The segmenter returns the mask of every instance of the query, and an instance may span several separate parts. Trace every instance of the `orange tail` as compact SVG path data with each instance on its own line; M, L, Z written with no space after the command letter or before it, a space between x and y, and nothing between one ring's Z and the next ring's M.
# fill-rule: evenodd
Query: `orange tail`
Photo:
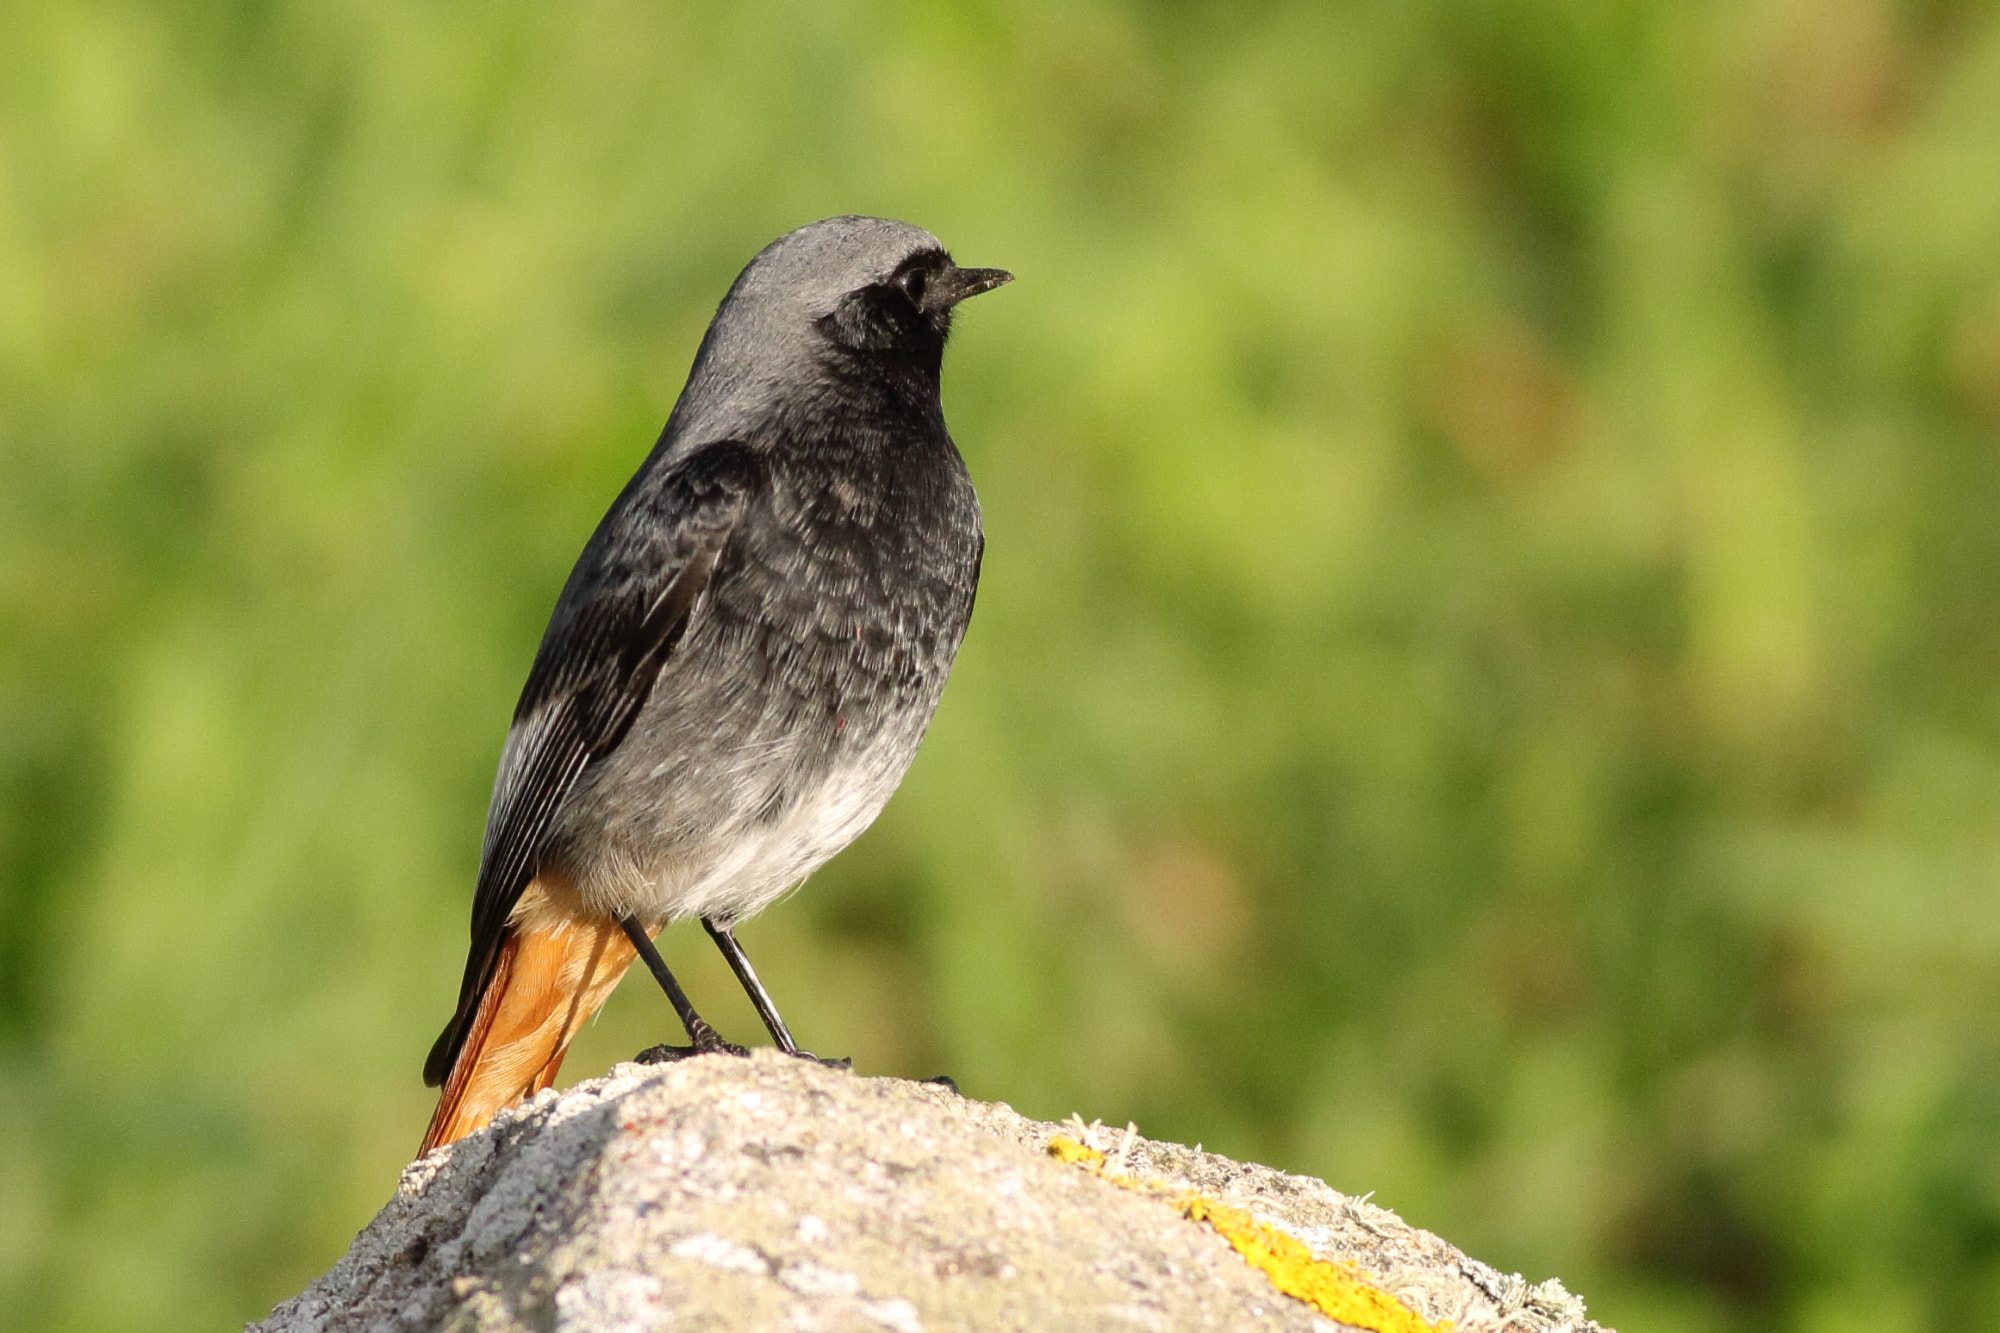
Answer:
M513 913L491 984L486 989L469 1033L445 1083L419 1155L483 1128L499 1111L552 1085L574 1032L597 1011L637 955L619 925L608 917L584 913L569 886L539 878L528 886Z

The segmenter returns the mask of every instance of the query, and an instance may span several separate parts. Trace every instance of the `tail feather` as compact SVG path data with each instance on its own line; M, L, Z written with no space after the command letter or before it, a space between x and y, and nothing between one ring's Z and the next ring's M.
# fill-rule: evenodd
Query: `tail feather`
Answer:
M419 1155L481 1129L501 1110L553 1084L574 1032L597 1011L637 955L619 925L609 917L585 912L568 887L539 878L528 886L513 914L494 970L449 1073Z

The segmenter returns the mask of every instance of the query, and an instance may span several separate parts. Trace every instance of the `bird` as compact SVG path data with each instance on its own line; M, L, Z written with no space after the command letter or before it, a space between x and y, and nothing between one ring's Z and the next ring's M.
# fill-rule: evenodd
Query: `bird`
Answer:
M985 544L978 497L943 417L939 376L957 304L1013 280L1003 269L959 267L932 233L902 221L851 215L814 222L779 237L749 261L720 303L661 435L589 538L558 597L506 734L491 799L471 909L470 944L455 1009L425 1062L425 1083L442 1091L419 1153L459 1140L554 1081L571 1038L638 958L667 993L689 1040L642 1053L654 1060L743 1052L699 1016L652 942L667 923L701 919L780 1050L805 1058L734 935L736 925L790 892L872 823L904 776L930 723L970 619Z

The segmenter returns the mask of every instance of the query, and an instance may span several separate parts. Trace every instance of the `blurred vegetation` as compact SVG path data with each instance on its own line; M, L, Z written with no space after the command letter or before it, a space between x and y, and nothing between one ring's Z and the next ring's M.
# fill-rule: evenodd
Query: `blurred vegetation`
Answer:
M1348 3L856 3L74 3L0 5L0 1324L25 1329L207 1329L259 1314L330 1264L391 1189L430 1108L417 1070L454 994L488 783L541 623L580 544L665 417L711 309L740 264L779 231L839 211L905 216L1022 281L966 312L947 374L947 409L985 501L990 547L978 615L925 753L877 829L744 936L806 1044L1057 1118L1073 1110L1330 1179L1509 1268L1562 1277L1628 1330L2000 1328L2000 9L1988 0L1352 0ZM590 1077L665 1031L660 997L631 984L571 1054L568 1077ZM680 932L668 953L726 1029L755 1030L706 941Z

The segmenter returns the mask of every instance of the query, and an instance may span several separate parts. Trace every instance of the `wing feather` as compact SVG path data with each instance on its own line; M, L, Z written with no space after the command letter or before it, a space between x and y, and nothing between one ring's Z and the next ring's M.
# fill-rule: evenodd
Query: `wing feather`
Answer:
M591 764L616 749L641 711L663 666L682 637L733 531L764 480L762 464L746 445L727 441L705 446L664 471L643 468L594 533L557 604L520 699L497 774L471 919L471 942L457 1008L426 1060L425 1082L437 1087L449 1075L501 952L513 908L535 873L549 829L569 792Z

